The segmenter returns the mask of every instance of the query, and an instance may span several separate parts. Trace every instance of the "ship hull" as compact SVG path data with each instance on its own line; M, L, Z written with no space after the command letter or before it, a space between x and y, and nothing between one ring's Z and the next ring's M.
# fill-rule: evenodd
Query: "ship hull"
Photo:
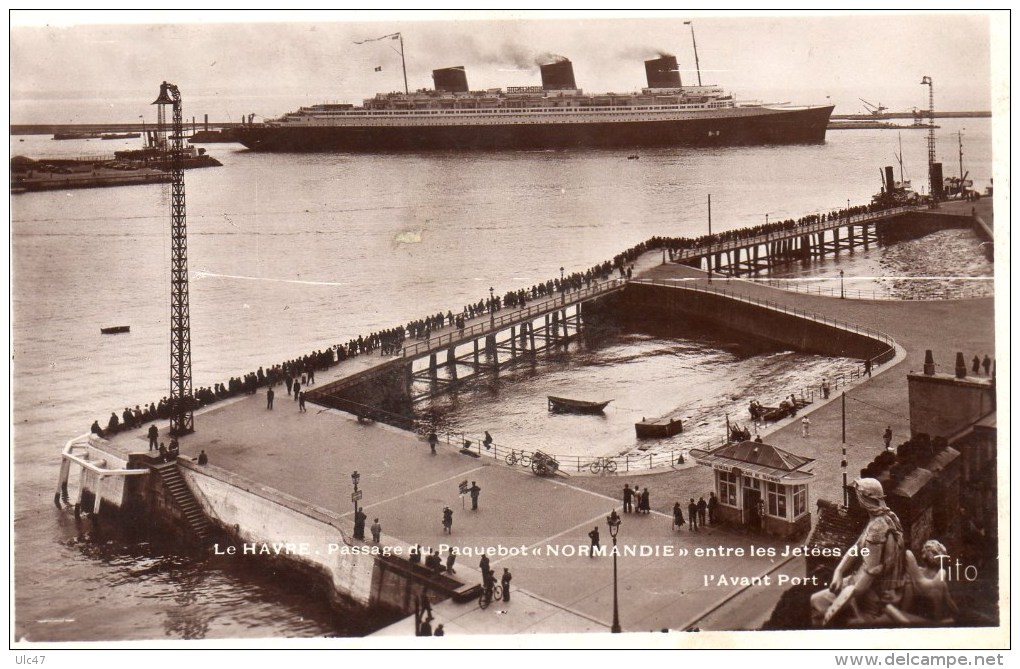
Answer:
M658 121L555 123L523 123L499 125L397 125L375 126L250 126L239 131L238 141L250 149L262 152L351 152L441 150L561 149L582 148L623 148L669 146L712 146L815 143L824 142L827 125L833 108L829 106L790 110L759 109L753 113Z

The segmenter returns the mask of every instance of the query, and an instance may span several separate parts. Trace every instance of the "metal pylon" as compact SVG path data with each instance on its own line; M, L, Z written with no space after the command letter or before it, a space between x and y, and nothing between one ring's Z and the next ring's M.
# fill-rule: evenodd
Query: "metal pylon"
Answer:
M171 175L171 317L170 388L171 434L180 436L194 431L190 338L189 283L187 260L187 237L185 188L183 172L183 126L181 96L176 85L162 82L158 99L153 102L158 108L160 146L165 168L169 168ZM165 106L172 108L172 124L168 136L165 115Z

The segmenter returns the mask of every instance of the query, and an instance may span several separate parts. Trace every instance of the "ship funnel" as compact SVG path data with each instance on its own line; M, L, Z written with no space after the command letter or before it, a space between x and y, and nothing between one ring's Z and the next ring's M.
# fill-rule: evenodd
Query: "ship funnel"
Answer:
M576 89L572 64L568 59L563 59L556 62L540 66L543 90L569 90Z
M662 55L659 58L645 61L646 76L649 88L680 88L682 84L676 57L671 55Z
M434 70L432 74L434 82L435 90L443 92L449 92L456 93L460 92L465 93L469 91L464 65Z
M158 98L151 104L157 105L161 105L165 104L169 105L173 105L174 101L169 91L169 86L166 82L162 82Z
M894 190L894 177L893 170L892 166L885 166L885 170L886 192L891 194Z

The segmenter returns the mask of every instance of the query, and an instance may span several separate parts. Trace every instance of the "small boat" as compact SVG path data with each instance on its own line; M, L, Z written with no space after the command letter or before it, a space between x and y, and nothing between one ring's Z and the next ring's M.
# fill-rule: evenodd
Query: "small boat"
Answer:
M130 326L124 325L119 326L114 326L101 328L101 334L115 334L126 333L130 332Z
M630 155L628 156L628 160L636 160L640 158L640 156L635 154L636 155Z
M650 421L643 419L641 422L635 423L636 437L640 439L663 438L670 437L683 432L683 426L681 417L677 414L668 414Z
M599 414L603 412L605 408L612 400L600 402L596 402L580 400L551 396L547 396L548 402L548 408L550 412L585 414Z

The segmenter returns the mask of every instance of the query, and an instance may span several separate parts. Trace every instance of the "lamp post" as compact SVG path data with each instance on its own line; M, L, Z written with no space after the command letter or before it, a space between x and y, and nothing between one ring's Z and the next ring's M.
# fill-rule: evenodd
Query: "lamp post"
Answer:
M490 325L494 326L494 312L495 308L494 295L494 287L489 287L490 295L490 302L489 306L490 312Z
M351 475L354 491L351 496L352 501L354 505L354 538L360 540L364 540L364 527L363 523L359 518L359 510L358 501L361 497L361 493L358 488L360 478L360 474L355 470Z
M840 278L840 298L845 300L844 281L844 270L840 270L839 274Z
M621 633L622 631L619 620L618 601L617 551L617 535L622 521L617 513L615 508L607 518L607 523L613 542L613 620L611 631L613 633Z
M561 297L561 304L565 304L565 297L566 287L564 281L564 267L560 266L561 279L560 283Z

